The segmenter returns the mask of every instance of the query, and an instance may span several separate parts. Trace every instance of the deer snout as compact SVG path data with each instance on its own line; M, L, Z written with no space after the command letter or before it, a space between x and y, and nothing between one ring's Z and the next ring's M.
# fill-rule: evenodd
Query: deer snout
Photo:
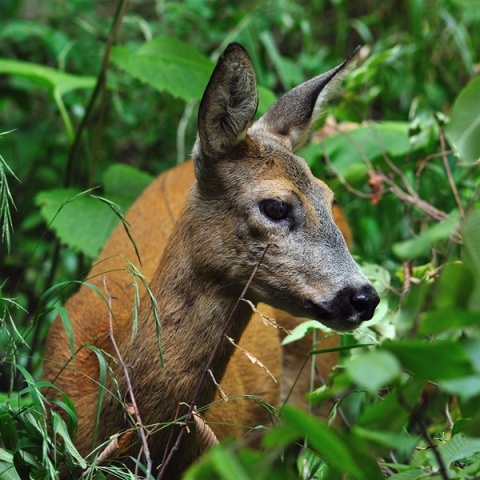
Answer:
M337 330L350 330L359 326L361 322L371 319L380 300L378 294L371 284L366 284L359 287L346 287L339 291L331 301L316 303L312 305L317 318L328 326Z
M375 310L380 301L379 297L373 286L367 285L360 290L352 293L349 298L350 304L354 312L357 316L359 321L363 321L370 320L373 316Z

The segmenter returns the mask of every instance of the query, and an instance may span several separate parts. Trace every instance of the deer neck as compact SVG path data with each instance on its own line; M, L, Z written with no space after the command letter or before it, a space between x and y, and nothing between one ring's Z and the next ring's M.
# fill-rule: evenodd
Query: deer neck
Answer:
M220 343L211 370L217 382L220 382L235 347L226 338L220 339L240 294L228 292L221 280L195 270L192 259L192 249L195 245L191 217L195 215L187 208L179 219L150 286L151 290L157 301L161 328L160 333L164 365L160 365L156 322L148 299L144 297L138 329L134 341L127 346L125 362L133 367L137 384L133 386L140 391L147 388L155 393L149 396L160 408L144 408L148 412L157 413L162 412L167 418L144 419L153 422L172 421L179 402L190 403L213 351L220 340ZM251 309L242 301L235 311L226 334L238 342L251 316ZM203 388L197 404L202 407L213 400L216 388L210 377L203 380ZM144 355L140 354L142 349L152 360L147 372L144 366ZM167 405L171 405L173 410L169 412L164 411Z

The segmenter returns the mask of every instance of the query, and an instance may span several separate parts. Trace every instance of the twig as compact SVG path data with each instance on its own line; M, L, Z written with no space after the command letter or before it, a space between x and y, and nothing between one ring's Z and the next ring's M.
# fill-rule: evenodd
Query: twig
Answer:
M458 192L450 167L446 150L445 138L444 136L443 127L440 130L440 140L442 156L444 166L450 186L462 218L463 220L465 217L465 213Z
M433 442L421 417L417 412L415 408L410 405L403 395L399 394L398 397L400 402L414 418L417 422L422 436L432 451L437 461L439 469L439 472L443 480L448 480L449 476L447 472L447 469L443 459L437 447Z
M207 378L208 372L211 368L226 334L230 329L234 319L235 314L253 280L268 250L272 244L267 244L258 262L255 266L244 288L236 302L227 320L215 346L200 378L193 396L192 400L189 405L189 409L182 424L182 427L172 448L162 464L156 479L161 480L164 476L167 467L172 459L174 454L179 448L186 431L186 427L192 418L201 392L204 386L205 380ZM168 450L168 444L166 450Z
M139 428L139 434L141 439L143 452L146 460L147 466L145 475L148 480L151 475L152 465L152 461L147 441L148 431L144 426L142 422L139 410L137 405L130 378L128 367L125 363L114 337L113 328L112 299L117 298L109 295L107 287L106 277L103 278L104 289L108 300L109 310L109 338L110 338L116 354L118 361L123 370L131 403L131 405L136 420L136 424Z

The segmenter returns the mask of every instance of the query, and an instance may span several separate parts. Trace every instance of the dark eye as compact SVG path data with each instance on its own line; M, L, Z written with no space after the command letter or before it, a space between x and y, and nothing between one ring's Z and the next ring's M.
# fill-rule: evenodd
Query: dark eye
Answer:
M289 205L286 203L279 200L267 199L260 202L260 209L263 214L272 220L277 221L283 220L288 218L289 212Z

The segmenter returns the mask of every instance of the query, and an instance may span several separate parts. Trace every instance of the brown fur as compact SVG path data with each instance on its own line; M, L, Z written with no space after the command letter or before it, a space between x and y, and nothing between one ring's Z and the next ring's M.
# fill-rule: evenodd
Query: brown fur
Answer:
M149 186L126 214L142 260L142 270L156 299L162 325L161 337L165 364L160 365L155 324L149 300L142 287L138 330L131 340L134 289L127 258L139 266L131 243L119 225L105 246L87 281L103 291L102 280L106 276L108 292L117 298L112 307L115 322L114 335L130 371L136 398L145 426L173 422L179 402L189 402L224 323L266 245L272 244L246 296L255 303L266 301L295 315L321 318L319 312L326 312L325 323L339 329L352 328L371 316L378 301L375 292L352 259L331 214L333 195L327 186L312 176L303 160L293 155L292 148L300 148L329 90L340 80L351 61L298 87L277 102L267 114L248 131L257 103L254 73L244 48L231 44L217 66L201 103L199 114L199 135L194 151L196 182L189 162L161 176ZM59 318L54 321L47 340L44 378L54 382L73 399L77 409L79 427L76 445L84 456L93 448L99 373L97 356L88 344L115 356L109 336L108 310L105 303L94 290L85 285L66 303L74 333L76 356L72 363L67 337ZM225 340L211 370L228 396L257 395L272 406L280 403L280 387L266 373ZM258 318L252 319L250 307L242 303L228 335L267 366L280 382L283 376L279 335ZM242 435L249 427L269 423L269 414L252 400L243 398L207 410L206 417L219 438ZM103 403L97 443L129 427L114 383L110 380ZM194 433L186 436L165 478L176 478L197 456L200 450ZM264 198L286 202L295 213L288 217L288 224L270 220L259 208ZM155 467L161 462L170 428L162 428L151 437L150 446ZM216 386L208 380L197 403L200 409L215 399ZM299 321L266 305L259 308L291 328ZM117 362L110 361L122 397L126 395L126 380ZM317 358L319 367L325 373L321 357ZM330 355L327 364L336 359Z

